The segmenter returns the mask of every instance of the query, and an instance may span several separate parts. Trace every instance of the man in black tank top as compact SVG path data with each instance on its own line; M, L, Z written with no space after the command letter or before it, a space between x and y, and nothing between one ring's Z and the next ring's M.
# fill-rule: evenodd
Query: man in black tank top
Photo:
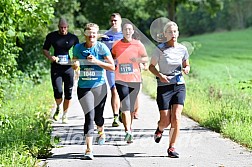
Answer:
M56 102L57 107L55 112L53 118L56 122L59 118L60 106L63 100L63 110L62 123L67 123L67 118L66 114L70 105L70 101L72 97L72 91L74 80L74 72L71 66L71 49L75 44L79 43L77 36L68 32L68 24L65 19L61 18L58 25L59 30L49 33L46 37L43 47L43 53L51 62L51 79L54 93L54 97ZM52 45L55 54L51 55L49 51ZM64 101L62 97L63 93L63 82L64 84Z

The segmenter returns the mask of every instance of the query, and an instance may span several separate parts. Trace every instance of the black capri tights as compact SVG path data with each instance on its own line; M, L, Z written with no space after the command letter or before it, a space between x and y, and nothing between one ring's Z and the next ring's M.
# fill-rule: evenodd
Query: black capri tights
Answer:
M92 137L94 133L94 121L97 126L103 126L104 122L103 114L106 100L107 96L107 88L106 84L101 85L101 86L93 88L77 88L77 93L80 104L83 110L85 115L84 130L84 135L88 137Z
M64 84L64 93L65 99L70 100L72 97L72 92L74 80L74 72L72 68L71 67L65 70L55 68L51 68L51 78L54 94L54 98L57 99L61 99L63 95L63 82Z
M120 98L121 104L121 111L127 111L134 112L134 108L137 96L140 90L140 82L128 82L116 81L116 88Z

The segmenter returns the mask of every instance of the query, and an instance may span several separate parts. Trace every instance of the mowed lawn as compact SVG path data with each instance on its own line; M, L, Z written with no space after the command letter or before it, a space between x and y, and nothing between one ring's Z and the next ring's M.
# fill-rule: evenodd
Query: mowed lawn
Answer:
M191 59L192 69L195 74L202 78L202 82L212 82L217 83L221 85L232 84L235 86L237 85L239 81L245 81L252 80L252 48L251 44L252 36L252 28L244 30L227 32L222 32L203 35L193 37L184 39L187 41L196 43L196 47L192 54L190 58Z

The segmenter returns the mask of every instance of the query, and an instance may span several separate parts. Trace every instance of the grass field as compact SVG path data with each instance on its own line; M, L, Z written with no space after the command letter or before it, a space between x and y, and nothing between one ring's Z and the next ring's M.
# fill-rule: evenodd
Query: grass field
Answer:
M252 29L245 30L210 34L184 39L191 42L195 41L200 47L195 49L195 50L191 56L192 67L197 74L203 78L208 81L215 81L222 84L233 84L235 85L239 83L239 81L247 81L252 79L252 65L251 67L252 59L252 49L250 43L252 36Z
M191 73L186 77L187 93L187 97L184 110L184 114L199 122L203 126L205 126L223 134L223 136L228 137L245 146L252 149L252 96L252 48L250 43L252 38L252 28L249 29L229 32L221 32L196 36L188 38L180 38L178 42L189 42L194 46L194 50L190 56L191 68ZM144 77L143 90L155 98L156 88L155 78L149 72L144 72Z

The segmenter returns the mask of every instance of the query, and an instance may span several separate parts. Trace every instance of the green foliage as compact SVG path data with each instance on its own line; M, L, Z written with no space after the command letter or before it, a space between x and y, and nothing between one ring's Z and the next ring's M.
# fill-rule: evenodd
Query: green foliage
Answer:
M3 64L8 64L4 67L1 67L1 74L6 74L6 73L10 74L11 70L16 64L14 59L18 57L18 54L21 49L18 44L24 42L26 37L36 34L38 29L40 29L36 27L44 27L49 20L53 15L53 8L46 4L50 1L46 0L39 1L33 0L19 1L13 0L11 1L7 0L3 0L0 5L1 19L0 26L1 34L0 32L1 41L0 45L1 49L0 52L3 58L2 58L1 62L6 62Z
M0 129L8 128L12 128L13 126L11 123L9 116L5 114L5 115L1 113L0 114Z
M203 6L208 13L212 16L214 16L215 15L217 11L221 9L223 5L223 2L218 0L203 0L205 1L193 0L188 1L186 0L176 0L171 1L163 0L157 0L155 1L147 0L145 6L146 6L145 11L149 13L152 17L154 14L154 18L161 17L152 13L154 12L152 11L158 11L159 14L163 14L160 16L166 17L173 21L177 21L178 18L183 19L189 15L186 15L181 18L180 17L182 16L178 16L177 11L178 13L178 7L182 5L194 7L192 8L197 9L199 5L200 6Z
M230 26L232 29L243 28L247 27L252 26L252 19L251 21L252 15L252 10L251 12L252 5L252 1L248 0L238 0L240 1L232 0L225 0L225 10L227 14L228 12L229 17L224 20L226 24L230 25Z
M32 167L36 166L36 159L34 159L25 146L21 145L8 145L10 146L1 149L0 152L1 152L0 159L0 166L3 167L7 166L10 167ZM11 147L11 152L10 150Z
M78 27L83 27L83 23L84 24L88 22L93 22L97 23L100 27L100 29L105 30L109 28L110 28L109 22L110 16L111 14L115 12L119 12L123 18L126 18L132 21L134 24L139 25L140 30L142 26L146 26L146 22L144 22L152 16L145 12L145 5L147 0L141 0L137 1L131 0L123 1L125 0L116 0L106 1L98 0L88 1L80 0L81 6L80 14L81 13L85 13L85 18L87 19L83 19L84 22L78 22Z
M53 24L50 25L49 28L51 31L54 30L58 29L58 22L61 17L65 18L68 22L69 26L69 31L71 31L71 32L75 30L75 25L77 18L77 16L75 16L75 13L78 13L80 9L80 2L77 0L58 0L53 6L54 10L55 8L54 16L55 16L53 20ZM84 17L85 17L85 15L81 15ZM81 14L80 12L79 14Z
M30 84L25 84L19 83L19 84L16 96L13 97L13 100L6 103L0 108L0 114L1 112L0 121L5 126L0 126L0 166L34 166L37 162L37 158L44 158L49 156L52 154L50 152L53 146L51 139L51 130L52 132L51 122L49 119L50 115L51 103L53 101L53 97L51 94L52 90L50 89L51 85L49 77L44 78L44 83L35 87ZM41 95L41 90L44 92Z
M243 81L239 81L240 89L243 90L248 90L246 91L251 90L252 93L252 78L251 80Z
M197 6L197 7L189 5L186 5L182 6L182 4L179 8L178 17L177 23L179 24L179 27L181 34L191 35L190 36L197 34L202 34L207 32L211 32L215 30L216 26L215 25L214 20L209 12L205 10L205 7L201 5L202 6ZM182 16L187 16L187 19L186 19ZM196 7L197 9L197 10L195 9Z
M20 45L21 48L22 46L22 50L19 54L19 56L16 60L18 64L17 68L21 71L27 76L36 84L41 83L42 80L40 79L46 74L47 74L50 68L50 62L46 59L42 53L42 45L45 39L41 37L45 37L44 36L36 37L34 36L30 37L25 39L25 43Z
M235 0L224 0L219 2L213 1L207 1L210 3L205 3L205 1L201 1L204 3L191 3L179 4L177 12L177 21L184 35L185 34L190 35L201 34L203 33L223 30L229 30L248 27L252 25L252 14L251 10L252 5L252 1L246 0L237 1Z
M0 14L1 18L0 23L0 80L0 103L1 105L4 96L10 92L5 91L7 86L8 88L8 84L17 78L23 76L19 70L23 70L22 66L26 66L25 64L19 65L16 60L19 60L20 52L21 51L33 50L39 49L28 48L23 50L22 45L30 45L34 45L34 43L25 43L29 41L27 41L27 37L34 39L36 39L38 35L43 35L46 25L50 20L53 16L54 9L53 9L51 4L55 2L50 0L25 0L21 1L17 0L2 0L0 3ZM33 56L34 59L40 55L36 52ZM22 61L22 63L27 63L27 61ZM41 48L41 46L38 47Z
M247 94L237 90L231 90L228 88L224 89L220 89L217 84L215 86L211 86L203 81L200 85L194 82L191 82L191 79L189 79L189 83L187 91L187 98L184 113L197 121L202 125L222 134L226 137L230 138L249 148L252 148L251 138L252 136L251 131L252 112L251 108L252 104L251 101L251 97Z

